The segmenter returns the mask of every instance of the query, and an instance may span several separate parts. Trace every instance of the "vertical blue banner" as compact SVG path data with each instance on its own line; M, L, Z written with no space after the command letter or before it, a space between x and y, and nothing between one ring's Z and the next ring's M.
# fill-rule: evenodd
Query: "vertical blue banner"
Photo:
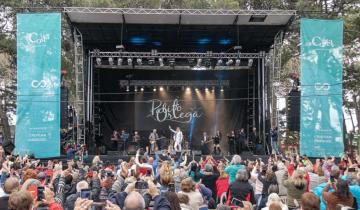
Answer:
M343 20L337 20L301 19L301 107L300 130L300 153L311 157L334 156L338 157L342 155L344 151L343 138L342 86L343 52Z
M60 70L61 66L61 13L37 13L35 14L17 14L17 113L15 143L15 153L23 155L26 154L34 154L37 158L54 157L60 155L60 82L61 74Z

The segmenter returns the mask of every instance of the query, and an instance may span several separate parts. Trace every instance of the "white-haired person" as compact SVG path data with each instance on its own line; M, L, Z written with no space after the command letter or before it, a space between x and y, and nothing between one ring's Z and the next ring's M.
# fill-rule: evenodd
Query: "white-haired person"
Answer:
M240 156L238 155L234 155L230 164L230 165L225 168L225 174L226 172L229 176L229 184L230 184L236 180L236 175L239 169L245 169L245 165L242 164L242 160Z
M266 207L262 208L262 210L269 210L270 205L273 204L278 204L281 208L281 210L288 210L288 207L283 203L282 203L281 199L278 194L274 193L272 193L268 196L267 200Z

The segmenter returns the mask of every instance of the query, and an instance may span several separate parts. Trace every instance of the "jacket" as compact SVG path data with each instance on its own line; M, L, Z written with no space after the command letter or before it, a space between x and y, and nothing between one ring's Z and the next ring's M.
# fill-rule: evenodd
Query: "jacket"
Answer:
M219 176L219 174L217 173L212 173L208 174L205 174L202 179L202 184L203 184L212 191L212 197L213 197L215 201L216 199L217 192L216 189L216 181Z
M301 195L305 193L307 188L306 186L307 184L305 179L304 182L305 187L303 189L299 189L295 187L295 186L289 178L288 180L288 173L285 173L283 177L283 183L284 185L287 189L287 204L289 208L293 208L297 207L294 200L298 200L297 201L300 205L301 201Z
M271 179L270 181L265 178L260 174L262 173L259 173L258 176L259 181L262 182L263 185L262 192L263 195L268 195L268 190L271 184L272 185L277 185L277 182L276 177L273 177L272 181Z
M64 209L67 210L73 210L75 205L75 201L80 197L80 193L75 193L77 194L73 194L67 197L66 198L66 199L64 203Z
M192 209L197 210L204 204L204 201L201 193L197 190L189 192L185 192L181 191L178 193L182 193L188 196L189 198L189 204Z
M287 190L283 184L283 177L286 172L284 169L282 169L275 172L275 174L277 179L279 190L279 196L286 196L287 194Z
M223 193L228 191L229 183L229 178L228 176L225 178L218 178L216 181L216 193L218 198L220 198Z
M240 169L245 169L245 166L240 164L235 164L237 165L230 165L225 168L225 174L226 172L229 176L229 184L230 184L235 181L237 172Z
M230 197L231 195L230 202L232 198L235 198L241 201L249 201L253 204L255 204L256 203L253 189L249 182L247 181L239 182L241 181L236 181L232 183L231 183L229 187Z
M8 210L8 203L9 197L10 196L6 195L2 197L0 197L0 210Z
M350 192L350 196L348 198L344 199L345 198L340 198L333 193L335 192L329 192L330 185L326 185L322 192L322 195L323 199L326 203L326 208L327 210L331 210L336 209L336 205L339 204L345 205L346 206L353 207L354 203L354 198L352 194Z

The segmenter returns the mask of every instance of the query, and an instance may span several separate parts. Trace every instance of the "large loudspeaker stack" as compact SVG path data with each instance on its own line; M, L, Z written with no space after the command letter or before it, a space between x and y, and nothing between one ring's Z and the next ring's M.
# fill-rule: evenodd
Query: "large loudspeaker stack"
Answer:
M288 126L287 126L290 131L295 131L299 132L300 130L300 91L296 89L292 89L288 95L287 103L288 107L287 114L287 120Z

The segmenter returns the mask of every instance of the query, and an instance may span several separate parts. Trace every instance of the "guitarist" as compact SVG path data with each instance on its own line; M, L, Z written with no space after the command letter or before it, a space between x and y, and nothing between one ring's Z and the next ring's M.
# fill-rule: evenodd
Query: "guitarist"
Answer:
M207 132L203 132L203 135L201 141L201 150L203 155L207 155L210 154L210 150L207 143L211 142L212 140L212 138L211 137L207 135Z
M156 129L152 129L154 130L150 133L149 137L150 147L150 153L155 153L156 146L156 142L159 138L158 133L157 135L157 131Z

